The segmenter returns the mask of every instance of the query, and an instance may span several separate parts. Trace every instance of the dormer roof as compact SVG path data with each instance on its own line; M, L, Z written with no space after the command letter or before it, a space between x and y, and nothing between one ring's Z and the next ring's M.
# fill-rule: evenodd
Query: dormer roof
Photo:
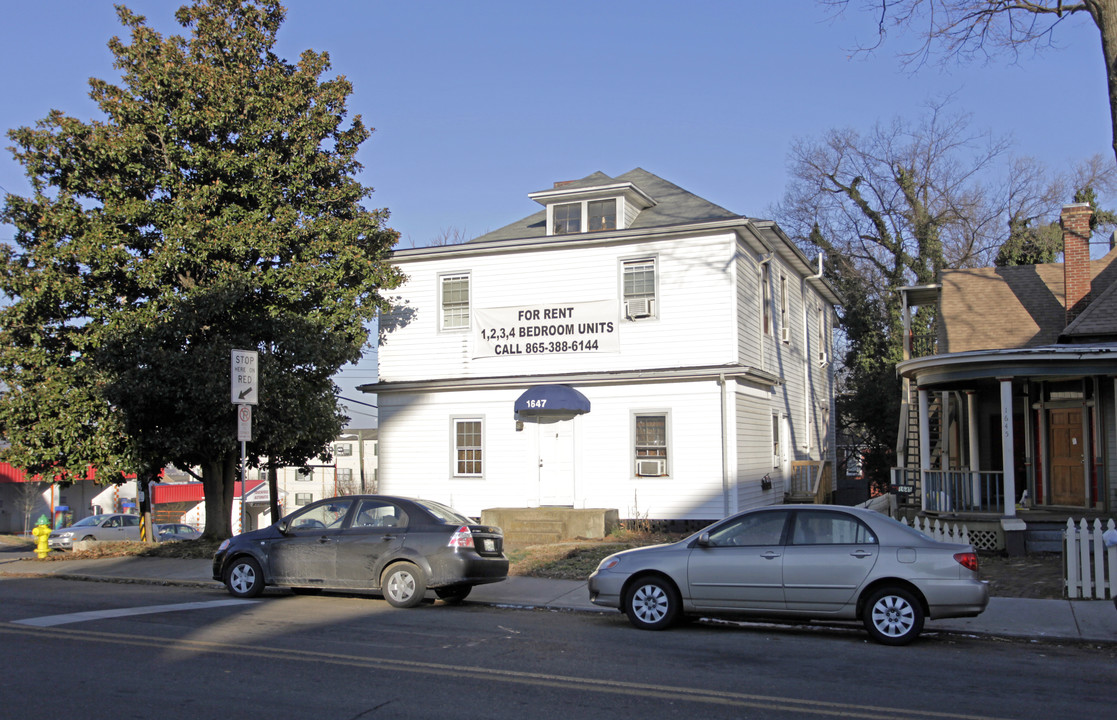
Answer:
M528 194L530 198L545 205L554 203L563 198L562 202L596 198L590 196L610 188L616 193L606 197L617 197L622 191L639 203L640 211L625 229L659 228L707 221L737 219L743 217L695 195L643 169L637 168L614 178L598 171L582 179L561 183L551 189ZM542 237L547 236L547 209L476 238L470 242L485 242Z

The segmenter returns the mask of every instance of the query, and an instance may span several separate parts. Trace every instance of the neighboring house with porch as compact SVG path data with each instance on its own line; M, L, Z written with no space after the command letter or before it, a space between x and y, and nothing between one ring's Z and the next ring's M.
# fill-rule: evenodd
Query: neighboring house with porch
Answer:
M822 469L834 459L830 416L834 391L831 334L838 297L812 262L774 224L733 213L639 168L615 178L599 173L527 195L543 208L517 222L460 245L396 250L390 260L407 276L392 312L380 318L379 382L360 388L377 394L380 439L380 491L444 501L473 516L491 508L612 508L623 518L706 521L748 508L784 502L795 477L810 478L809 492L825 496Z
M1036 522L1040 511L1078 517L1112 513L1117 506L1117 253L1113 246L1102 259L1090 261L1090 205L1076 204L1063 207L1064 263L942 271L938 285L903 288L906 321L914 306L938 305L937 345L924 346L927 355L921 356L909 332L904 361L897 366L905 387L901 436L897 455L907 461L893 472L893 484L921 512L971 519L999 518L1003 541L1010 551L1020 550L1025 521Z

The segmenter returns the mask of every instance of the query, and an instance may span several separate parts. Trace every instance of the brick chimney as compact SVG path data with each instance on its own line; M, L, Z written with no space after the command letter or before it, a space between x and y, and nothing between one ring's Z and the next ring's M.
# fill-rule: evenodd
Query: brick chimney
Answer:
M1066 324L1068 325L1086 308L1090 301L1091 282L1089 240L1091 235L1090 222L1092 211L1088 202L1063 205L1061 216L1064 247L1064 279Z

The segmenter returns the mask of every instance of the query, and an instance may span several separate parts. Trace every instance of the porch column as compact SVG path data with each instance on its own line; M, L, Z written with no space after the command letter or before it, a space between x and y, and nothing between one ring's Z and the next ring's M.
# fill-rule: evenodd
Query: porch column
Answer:
M928 391L924 388L918 388L919 435L919 453L921 497L921 510L926 511L927 507L927 472L930 468L930 459L931 453L929 431L929 408Z
M969 466L971 474L973 499L975 507L979 505L981 497L980 464L979 441L978 436L976 394L972 390L966 392L967 408L967 417Z
M1002 427L1002 447L1005 517L1015 517L1014 440L1012 410L1012 383L1011 378L1000 378L1001 419Z
M945 473L951 469L950 465L951 443L951 429L950 425L951 411L951 393L948 391L939 392L940 402L940 440L939 469Z

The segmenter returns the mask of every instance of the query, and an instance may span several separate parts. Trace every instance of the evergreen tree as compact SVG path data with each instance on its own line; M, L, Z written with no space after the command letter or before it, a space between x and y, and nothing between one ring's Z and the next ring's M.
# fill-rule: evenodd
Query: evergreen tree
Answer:
M125 7L117 8L131 41L110 40L121 84L91 79L91 94L104 116L86 123L54 111L36 126L8 132L34 189L31 197L8 196L0 218L16 227L15 246L0 248L0 287L12 300L0 313L0 378L10 390L0 408L0 430L11 444L6 460L36 472L82 474L93 465L103 480L133 473L149 476L167 463L199 470L206 489L207 537L228 537L238 454L235 408L228 395L231 349L258 350L260 388L251 453L285 464L302 464L327 448L344 423L331 378L342 365L360 359L369 337L366 326L386 303L379 290L397 287L402 276L384 261L398 234L386 227L387 212L362 207L371 190L357 181L356 151L370 133L358 115L347 123L346 101L353 89L343 77L321 79L329 69L328 55L307 50L294 65L273 54L284 11L276 0L196 0L175 14L190 36L161 36Z

